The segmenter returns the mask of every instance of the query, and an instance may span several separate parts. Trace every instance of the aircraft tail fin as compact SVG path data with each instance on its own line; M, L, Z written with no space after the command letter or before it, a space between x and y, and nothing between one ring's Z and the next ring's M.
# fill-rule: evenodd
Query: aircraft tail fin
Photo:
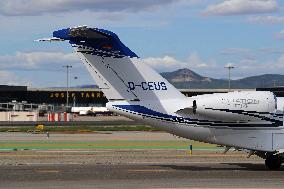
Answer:
M55 31L53 34L53 38L57 41L64 40L68 40L70 44L74 47L76 52L96 82L110 101L115 100L139 101L148 100L160 100L172 98L184 98L186 97L182 94L173 86L169 82L140 60L136 54L123 44L115 33L106 30L95 28L89 28L85 26L80 27L70 28Z

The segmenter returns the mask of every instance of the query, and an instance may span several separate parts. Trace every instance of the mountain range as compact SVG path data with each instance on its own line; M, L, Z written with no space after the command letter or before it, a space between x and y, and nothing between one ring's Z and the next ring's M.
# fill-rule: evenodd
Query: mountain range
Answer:
M181 69L171 72L165 72L160 74L177 88L182 89L191 89L189 88L196 89L228 89L228 79L217 79L200 75L189 69ZM265 87L284 86L284 75L274 74L265 74L256 76L248 77L236 80L231 80L231 89L253 89L258 88ZM98 88L98 85L83 85L75 87L84 88Z
M177 88L182 89L187 89L191 88L198 89L224 89L228 88L228 79L216 79L200 75L196 73L189 69L181 69L171 72L165 72L160 74L165 78ZM231 80L231 88L236 89L252 89L261 87L265 87L284 86L284 75L274 74L265 74L256 76L248 77L236 80Z

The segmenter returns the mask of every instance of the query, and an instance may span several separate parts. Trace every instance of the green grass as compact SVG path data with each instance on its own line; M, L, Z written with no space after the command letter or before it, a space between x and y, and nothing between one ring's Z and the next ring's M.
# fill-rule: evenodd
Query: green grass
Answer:
M63 141L50 141L18 141L0 142L0 150L10 150L14 149L21 150L36 150L69 149L169 149L184 150L188 150L191 143L194 150L215 150L217 149L216 145L194 142L188 140L186 141L120 141L116 140L112 141L95 141L91 142L79 141L81 142L75 141L69 141L71 142L66 141L62 142Z
M43 132L86 132L105 131L158 131L158 130L152 127L145 125L126 125L104 126L82 126L78 125L80 126L45 126ZM36 130L36 127L34 126L19 126L17 127L0 127L0 132L26 132Z

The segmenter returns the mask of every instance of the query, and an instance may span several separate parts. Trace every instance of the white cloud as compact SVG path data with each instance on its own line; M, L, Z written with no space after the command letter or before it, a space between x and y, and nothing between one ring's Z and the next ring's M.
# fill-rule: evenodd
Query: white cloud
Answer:
M223 16L238 15L249 14L264 13L268 13L276 11L278 8L278 4L277 0L224 0L223 2L216 4L209 5L203 13L205 15Z
M90 83L94 83L87 71L84 67L80 60L75 53L53 52L18 52L13 55L0 55L0 83L2 84L25 85L37 87L44 87L65 86L66 70L63 66L68 64L73 67L70 71L70 81L71 85L75 85L72 79L75 76L79 77L77 82L83 84Z
M72 65L74 67L79 67L84 69L79 59L75 53L51 52L18 52L14 55L0 55L0 69L5 70L16 70L21 71L29 70L52 71L63 70L62 66L68 64ZM206 62L199 57L198 53L192 52L185 61L179 60L172 56L167 55L163 57L150 57L142 59L138 59L137 61L142 61L149 65L159 72L169 71L173 71L179 69L185 68L194 69L205 69L215 67L216 65L214 61L210 61Z
M8 71L0 71L0 84L5 85L23 85L30 86L31 84L31 82L27 81L23 78L19 78L15 73Z
M183 0L122 0L80 0L82 1L74 0L12 0L14 1L8 0L1 0L0 5L0 13L4 15L13 16L25 15L26 16L41 15L47 13L56 13L78 11L82 11L86 10L94 12L133 12L133 13L141 11L151 11L161 6L168 5L174 3L183 2ZM191 4L195 2L195 0L190 0Z
M62 67L62 65L70 64L75 68L71 70L71 74L79 77L81 84L88 83L93 83L85 69L80 62L80 61L74 53L52 52L31 52L27 53L19 52L14 55L4 55L0 56L0 84L28 85L33 84L33 86L41 87L52 86L64 86L65 82L65 77L64 75L65 71ZM226 78L227 74L227 70L224 68L225 64L220 62L220 64L213 60L205 60L199 56L197 52L193 52L184 60L180 60L172 56L154 57L148 57L137 61L143 61L159 72L167 72L174 71L178 69L188 68L197 73L204 76L216 78ZM284 54L282 53L278 58L269 60L270 61L243 58L238 61L234 61L235 68L232 73L233 78L240 78L248 76L270 73L282 74L280 70L284 70Z
M216 66L215 62L213 60L209 60L208 62L203 61L198 54L199 53L193 52L195 53L191 53L188 58L186 63L189 68L196 69L203 69L212 68Z
M27 70L34 70L39 69L52 70L56 70L60 69L62 65L67 64L72 64L76 62L79 62L79 60L74 53L66 54L67 53L57 52L18 52L14 55L0 55L0 69L6 69Z
M201 59L197 53L192 53L187 60L183 61L179 60L174 57L170 56L159 57L153 58L146 58L142 60L159 72L167 72L174 71L178 69L187 68L199 74L207 77L216 78L226 78L228 73L224 66L232 65L236 68L232 72L232 76L234 79L239 78L264 74L283 74L280 70L284 70L284 54L282 53L278 58L269 60L263 60L251 59L243 57L239 60L232 63L218 63L214 60L210 60L204 61Z
M284 16L253 16L251 17L250 17L246 20L250 23L263 24L280 24L284 23Z
M284 74L279 70L283 70L284 68L284 54L283 54L278 57L278 58L265 61L258 60L254 60L244 59L240 60L239 62L235 64L236 68L233 72L236 77L240 78L264 74Z
M163 57L151 57L140 60L149 65L156 70L160 71L158 72L172 71L178 69L184 68L186 65L186 63L178 60L173 57L167 55Z
M191 69L195 70L204 69L209 69L216 66L214 61L209 61L208 63L202 60L201 59L197 53L191 53L185 62L177 59L174 57L166 55L167 56L161 57L151 57L140 60L142 61L149 65L153 68L159 72L163 72L174 71L178 69L188 68Z

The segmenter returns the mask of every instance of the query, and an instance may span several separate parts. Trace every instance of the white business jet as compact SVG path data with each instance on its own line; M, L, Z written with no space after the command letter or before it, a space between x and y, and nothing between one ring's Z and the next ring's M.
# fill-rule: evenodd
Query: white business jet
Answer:
M284 140L283 111L277 110L277 99L273 93L269 92L254 91L248 92L233 92L218 94L203 95L187 98L165 79L152 69L140 60L138 56L122 43L116 34L106 30L84 26L79 26L55 31L52 38L45 38L37 41L68 41L74 48L77 54L109 101L106 107L111 111L152 126L178 136L198 141L226 146L225 152L231 148L242 149L248 152L250 157L253 154L265 159L266 166L270 169L279 169L284 159Z

